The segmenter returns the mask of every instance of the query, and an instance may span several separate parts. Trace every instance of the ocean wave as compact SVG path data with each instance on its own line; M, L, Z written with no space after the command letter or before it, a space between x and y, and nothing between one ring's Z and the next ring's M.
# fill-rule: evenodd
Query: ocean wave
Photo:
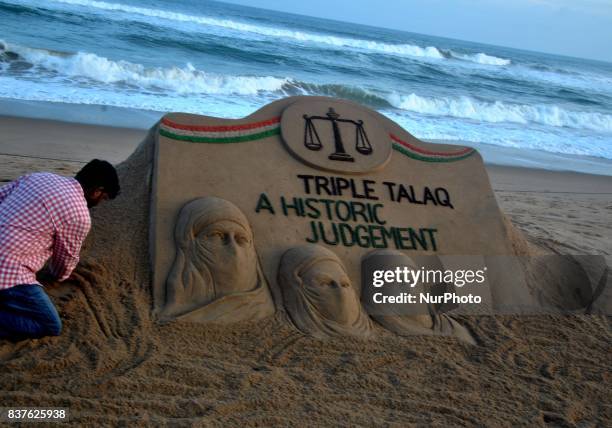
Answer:
M555 127L566 127L607 133L612 132L612 115L566 110L554 105L530 105L506 103L499 101L492 102L476 100L466 96L454 98L445 98L425 97L414 94L404 95L393 93L386 98L392 106L399 109L432 116L443 116L494 123L505 122L524 124L532 123Z
M132 85L141 88L154 91L164 90L182 94L220 94L255 95L261 92L281 91L284 85L290 83L289 79L270 76L247 76L217 75L199 70L189 63L182 67L163 68L159 67L148 67L122 60L116 61L91 53L81 52L73 54L26 47L0 41L0 62L9 63L21 63L25 61L38 69L56 73L64 77L75 78L87 78L96 83Z
M255 76L219 75L196 69L192 64L188 63L183 67L149 67L121 60L115 61L92 53L80 52L74 54L27 47L0 41L0 68L8 71L12 68L17 68L37 74L39 78L45 78L44 73L51 74L62 79L70 78L77 85L85 78L93 85L117 85L119 90L127 89L131 86L137 87L142 91L172 95L176 94L243 95L274 94L283 96L300 95L320 95L348 99L376 108L388 108L393 107L385 98L373 92L353 86L338 84L319 84L299 81L294 79L271 76Z
M467 61L486 65L505 66L511 64L511 60L488 55L484 53L470 54L464 54L458 53L451 51L450 53L453 57Z
M417 115L401 110L389 110L381 112L421 139L460 141L466 141L485 144L518 149L515 160L522 162L521 151L527 149L565 155L573 155L594 157L612 160L612 148L609 143L609 137L602 134L595 135L590 132L568 128L554 128L516 125L508 124L501 129L493 123L480 123L476 126L461 120L447 120L434 116L427 116ZM558 158L553 158L552 162L557 165ZM610 175L612 171L604 173ZM566 162L565 167L571 164ZM483 151L485 158L487 153Z
M542 70L529 66L520 65L515 67L499 69L499 72L506 76L518 81L522 81L527 83L540 82L551 84L564 88L569 87L589 91L590 95L600 93L612 94L612 79L608 76L603 75L590 72L561 72L562 68L556 68L554 70Z
M450 98L423 97L413 93L408 95L396 93L386 94L349 85L302 82L288 77L261 76L221 75L199 70L189 63L182 67L150 67L122 60L115 61L89 52L68 53L32 48L0 41L0 67L9 74L12 66L21 73L28 72L40 78L58 79L70 79L77 86L84 83L95 86L114 85L120 90L135 90L162 95L186 95L193 94L250 96L263 94L280 96L297 95L321 95L347 99L378 109L394 108L437 117L450 117L494 123L505 122L524 124L532 123L555 127L565 127L603 132L612 132L612 115L593 112L570 111L555 105L531 105L479 100L465 96Z
M484 53L468 54L461 54L450 51L446 52L433 46L422 47L410 44L393 44L361 39L347 38L330 35L291 30L282 28L257 25L226 19L221 19L197 15L191 15L178 12L132 6L118 3L111 3L94 0L56 0L56 2L66 4L94 8L107 11L118 12L180 22L193 23L205 26L211 26L220 27L240 32L247 32L265 36L292 40L305 43L311 42L336 47L360 49L392 55L426 58L439 60L452 59L468 61L480 64L502 66L511 64L510 60L491 56Z
M344 85L340 84L318 84L291 80L283 85L282 90L284 96L303 95L325 96L350 100L360 104L366 105L374 109L392 108L393 107L386 98L375 93L355 86Z
M32 48L0 41L0 69L9 74L12 68L20 73L30 73L40 78L59 79L69 79L77 86L84 83L91 85L114 85L120 90L137 90L142 92L172 95L178 94L239 95L246 96L267 94L280 96L295 95L323 95L347 99L378 109L394 108L432 116L460 118L492 123L505 122L524 124L534 123L554 127L566 127L607 133L612 132L612 115L595 112L584 112L567 110L555 105L531 105L479 100L465 96L459 97L424 97L413 93L408 95L396 93L386 94L349 85L302 82L288 77L261 76L221 75L199 70L189 63L182 67L150 67L122 60L115 61L89 52L68 53Z

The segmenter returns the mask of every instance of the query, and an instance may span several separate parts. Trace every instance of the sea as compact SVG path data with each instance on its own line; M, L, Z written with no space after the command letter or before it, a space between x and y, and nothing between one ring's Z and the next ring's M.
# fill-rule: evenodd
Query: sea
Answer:
M420 139L464 142L481 150L486 162L612 175L612 64L607 63L303 16L212 1L122 0L118 1L72 0L41 1L0 0L0 114L6 114L140 128L150 128L164 112L177 111L231 118L243 117L272 101L290 95L321 95L346 99L368 106L391 118Z

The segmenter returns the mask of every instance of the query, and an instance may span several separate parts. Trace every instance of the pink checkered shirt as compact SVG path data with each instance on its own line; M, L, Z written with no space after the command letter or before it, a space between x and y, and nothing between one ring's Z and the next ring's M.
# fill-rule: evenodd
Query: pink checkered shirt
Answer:
M90 228L91 220L82 188L77 180L60 176L50 173L34 173L23 177L0 188L0 290L7 289L20 284L37 284L36 272L40 270L48 260L51 273L61 281L69 276L78 263L81 246Z

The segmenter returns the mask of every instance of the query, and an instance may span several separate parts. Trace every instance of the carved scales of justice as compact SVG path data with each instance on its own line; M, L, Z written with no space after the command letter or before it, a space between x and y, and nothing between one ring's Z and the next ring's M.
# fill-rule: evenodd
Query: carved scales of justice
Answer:
M364 128L362 120L341 119L339 115L331 106L325 116L309 116L304 113L303 118L305 119L304 144L306 148L315 151L321 150L323 147L318 133L313 122L315 120L323 120L331 122L334 136L335 150L329 157L329 160L351 162L356 160L351 156L345 150L338 122L355 124L355 147L356 151L363 155L370 155L373 150Z

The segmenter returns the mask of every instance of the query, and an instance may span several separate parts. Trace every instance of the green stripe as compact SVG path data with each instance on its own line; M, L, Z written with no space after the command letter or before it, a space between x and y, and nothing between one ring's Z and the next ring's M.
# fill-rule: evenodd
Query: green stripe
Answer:
M411 158L422 161L429 162L435 162L439 163L444 162L452 162L461 160L466 158L470 156L475 153L475 150L465 154L457 157L447 158L429 157L417 154L412 152L401 146L397 144L393 144L393 148L403 154Z
M280 127L276 127L259 133L232 137L203 137L175 134L167 131L162 128L159 129L160 135L169 138L182 141L197 143L227 144L232 143L238 143L256 140L265 138L276 135L280 135Z
M239 143L257 140L269 137L276 135L280 135L280 127L276 127L259 133L232 137L201 137L175 134L167 131L161 127L159 130L160 135L173 139L181 141L196 143L223 144ZM460 156L451 158L431 157L421 155L414 153L399 145L394 143L393 148L403 154L414 159L427 162L434 162L438 163L459 161L468 157L475 153L475 150Z

